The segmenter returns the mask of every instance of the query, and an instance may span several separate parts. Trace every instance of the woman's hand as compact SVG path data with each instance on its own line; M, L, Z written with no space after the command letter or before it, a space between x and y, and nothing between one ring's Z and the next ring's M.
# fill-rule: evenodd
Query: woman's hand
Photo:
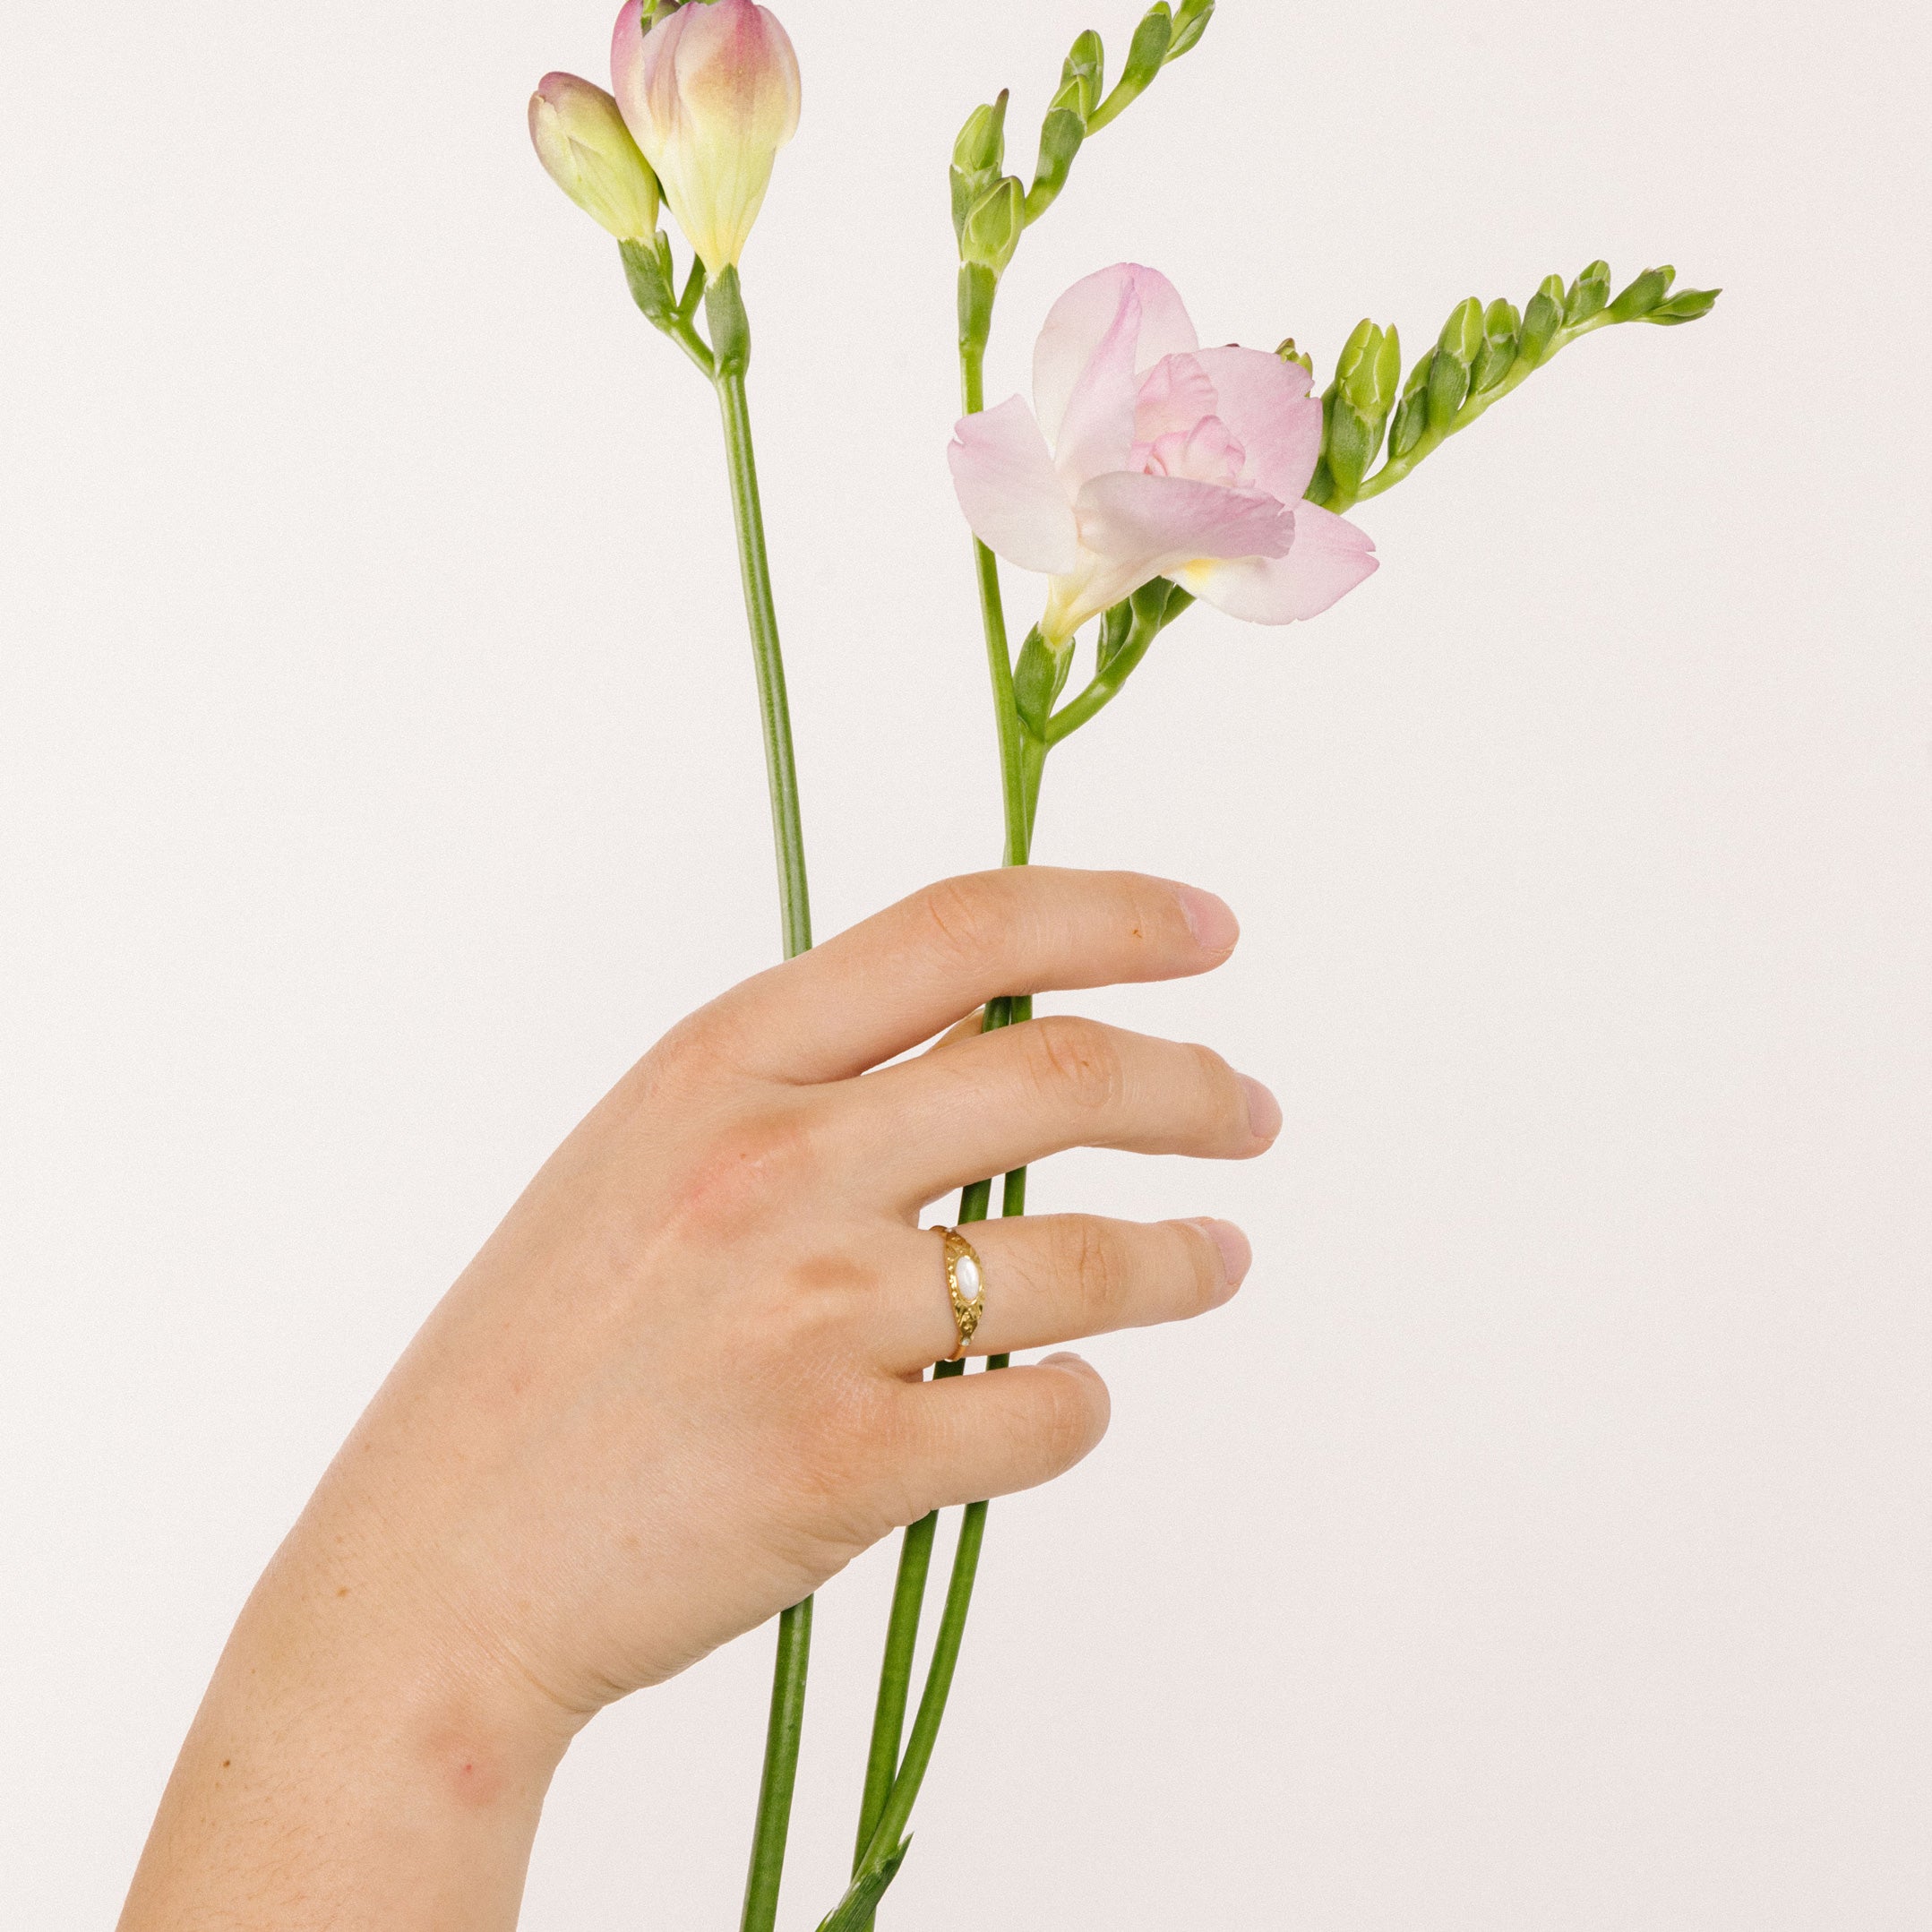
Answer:
M1068 1354L993 1376L923 1379L956 1344L939 1243L919 1211L960 1185L1078 1145L1238 1159L1264 1151L1280 1124L1272 1097L1211 1052L1054 1017L983 1035L956 1026L993 995L1192 975L1221 964L1238 936L1232 914L1212 896L1142 876L1024 869L944 882L734 990L680 1025L633 1068L553 1156L417 1336L345 1447L245 1611L168 1792L123 1928L239 1923L511 1926L542 1790L570 1736L602 1704L671 1674L809 1593L879 1538L934 1508L1039 1484L1083 1457L1106 1428L1108 1395L1095 1371ZM973 1353L1021 1350L1200 1313L1232 1295L1249 1262L1240 1232L1211 1220L1143 1225L1058 1215L975 1228L987 1284ZM880 1065L953 1027L919 1059Z

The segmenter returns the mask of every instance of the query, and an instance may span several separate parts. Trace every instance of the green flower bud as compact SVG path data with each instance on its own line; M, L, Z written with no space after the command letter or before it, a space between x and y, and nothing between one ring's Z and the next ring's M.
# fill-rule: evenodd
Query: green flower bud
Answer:
M1147 88L1164 63L1172 39L1172 22L1167 0L1158 0L1136 27L1123 73L1112 91L1087 117L1087 133L1094 133L1109 124Z
M1009 96L1003 90L995 102L976 107L968 118L956 142L950 172L951 202L956 236L963 239L966 220L971 210L1000 180L1004 159L1004 121Z
M1407 456L1421 440L1428 421L1429 388L1436 353L1432 348L1418 361L1404 384L1403 398L1391 422L1388 442L1391 459Z
M1055 96L1054 106L1076 107L1083 125L1099 105L1103 90L1104 56L1102 40L1096 32L1087 29L1078 37L1063 65L1060 93ZM1069 99L1066 91L1070 88L1076 90L1074 98Z
M1310 354L1298 349L1294 339L1289 336L1281 342L1275 352L1284 362L1296 364L1313 376L1313 360Z
M994 102L977 107L968 117L956 141L951 166L966 173L990 172L997 175L1003 164L1004 150L1003 125L1009 99L1009 91L1003 89Z
M657 327L666 326L677 306L670 245L667 238L660 229L649 242L625 240L620 249L629 287L639 309Z
M1051 108L1043 124L1034 185L1025 197L1024 219L1028 223L1038 219L1053 202L1067 181L1073 160L1086 137L1086 122L1081 113L1064 104ZM1078 85L1069 82L1069 89Z
M1396 400L1400 381L1400 336L1393 327L1386 331L1365 318L1352 331L1338 357L1335 381L1341 393L1363 416L1385 418Z
M1145 89L1166 60L1175 30L1167 0L1158 0L1136 27L1121 82L1117 83L1117 91L1129 90L1134 96Z
M1169 62L1178 58L1194 47L1205 32L1215 10L1215 0L1182 0L1173 17L1172 37L1164 59Z
M1610 296L1610 272L1608 262L1599 259L1585 268L1568 289L1564 303L1564 326L1572 326L1593 316L1606 305Z
M1565 286L1560 277L1553 275L1545 279L1529 303L1519 336L1519 354L1533 366L1543 359L1555 336L1563 324Z
M1722 291L1716 289L1680 291L1658 305L1640 319L1653 324L1671 326L1696 321L1709 313Z
M1472 372L1472 393L1485 394L1500 384L1515 363L1521 317L1514 305L1500 297L1490 305L1484 316L1485 341Z
M1675 277L1674 267L1664 267L1647 270L1632 282L1609 306L1608 313L1613 321L1622 322L1637 319L1648 313L1663 300Z
M1058 646L1047 644L1036 626L1025 640L1014 671L1014 693L1018 715L1025 728L1037 740L1044 740L1052 706L1065 685L1074 655L1074 640L1069 639Z
M1428 418L1430 427L1447 432L1470 392L1472 370L1485 341L1483 309L1479 298L1470 297L1453 311L1439 337L1428 382Z
M1017 176L1004 176L967 214L960 238L961 260L968 264L987 267L997 278L1010 262L1025 226L1025 193Z

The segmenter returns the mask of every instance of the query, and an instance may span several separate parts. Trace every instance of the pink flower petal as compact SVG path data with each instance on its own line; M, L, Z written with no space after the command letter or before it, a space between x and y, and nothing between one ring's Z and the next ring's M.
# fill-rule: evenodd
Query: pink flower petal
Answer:
M1048 574L1072 571L1078 560L1078 537L1074 511L1030 409L1017 395L995 408L960 419L947 453L958 500L971 528L991 549L1022 568Z
M1112 328L1121 308L1122 288L1132 287L1139 302L1141 322L1134 364L1136 374L1148 370L1165 355L1194 349L1198 339L1178 293L1163 275L1138 264L1121 263L1081 279L1067 290L1050 310L1035 348L1034 362L1034 402L1043 432L1057 447L1063 416L1084 369Z
M1051 637L1061 638L1156 576L1171 574L1196 558L1282 554L1292 544L1292 519L1281 504L1261 494L1181 478L1117 471L1094 479L1084 487L1077 502L1081 555L1078 571L1055 575L1043 626Z
M1166 434L1189 432L1203 418L1216 414L1216 393L1198 358L1189 353L1163 356L1144 377L1137 398L1134 433L1136 443L1152 444Z
M1133 445L1137 382L1134 367L1136 347L1141 326L1140 303L1131 282L1121 286L1118 308L1111 326L1085 365L1068 400L1054 442L1054 463L1069 494L1076 494L1090 477L1127 468Z
M1174 573L1183 587L1238 619L1267 624L1282 624L1318 615L1375 571L1378 564L1367 532L1327 511L1302 501L1293 507L1293 544L1285 555L1256 555L1215 562L1207 552Z
M1307 394L1311 380L1307 371L1264 351L1230 346L1201 351L1196 360L1215 390L1215 411L1247 452L1248 465L1242 480L1292 505L1299 502L1315 470L1322 442L1322 404Z

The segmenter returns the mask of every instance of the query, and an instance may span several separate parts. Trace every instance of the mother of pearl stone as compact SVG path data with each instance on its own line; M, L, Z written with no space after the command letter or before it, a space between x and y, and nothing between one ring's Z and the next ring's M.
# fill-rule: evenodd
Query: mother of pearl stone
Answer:
M979 1264L970 1256L960 1256L956 1261L954 1267L954 1277L960 1298L969 1302L978 1298L982 1288L982 1276Z

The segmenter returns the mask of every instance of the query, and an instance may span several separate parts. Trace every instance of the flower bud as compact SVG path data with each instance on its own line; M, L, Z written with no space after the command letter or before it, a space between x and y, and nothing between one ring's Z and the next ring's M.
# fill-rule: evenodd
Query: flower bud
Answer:
M1172 39L1165 57L1170 62L1190 50L1205 32L1215 9L1215 0L1182 0L1173 17Z
M1439 337L1428 382L1428 419L1430 428L1447 433L1470 391L1471 373L1485 339L1483 309L1479 298L1470 297L1453 311Z
M1325 399L1325 456L1330 479L1342 497L1352 502L1381 445L1384 429L1395 401L1400 380L1400 339L1395 329L1385 331L1366 317L1352 331L1338 357L1335 381Z
M621 241L647 241L657 228L659 185L625 125L614 97L588 82L565 73L546 74L529 101L530 138L543 166L569 198Z
M960 238L961 261L966 264L986 268L997 278L1011 261L1026 223L1025 194L1018 177L1009 176L1000 180L968 213Z
M1301 367L1312 377L1314 370L1313 357L1308 352L1298 349L1295 340L1292 336L1280 342L1275 353L1283 362L1291 363Z
M956 141L949 173L953 221L957 237L963 237L966 220L974 207L1001 177L1004 156L1004 121L1009 96L1003 89L994 102L977 107L968 117Z
M1092 30L1086 30L1077 38L1063 64L1060 90L1052 105L1075 107L1084 125L1099 104L1103 89L1104 56L1101 38Z
M1473 394L1486 394L1502 382L1515 363L1521 317L1513 305L1501 297L1490 304L1484 316L1485 340L1472 371L1471 386Z
M1552 340L1563 323L1565 286L1559 275L1548 276L1526 307L1519 337L1519 354L1533 365L1543 359Z
M1588 319L1602 309L1609 301L1610 273L1608 262L1599 259L1585 268L1570 286L1565 297L1563 323L1568 327Z
M1666 266L1645 270L1610 303L1608 312L1613 321L1619 322L1637 319L1647 314L1662 302L1675 276L1674 267Z
M714 279L737 262L766 194L777 152L795 133L800 109L800 75L791 42L774 14L753 0L711 0L709 4L683 5L643 31L641 0L628 0L615 24L612 56L614 87L624 120L656 174L680 227Z
M1388 432L1388 450L1392 460L1408 457L1421 441L1428 420L1429 391L1436 353L1433 348L1426 352L1411 371Z
M1710 313L1722 290L1682 290L1661 303L1640 319L1647 322L1667 326L1678 325L1700 319Z

